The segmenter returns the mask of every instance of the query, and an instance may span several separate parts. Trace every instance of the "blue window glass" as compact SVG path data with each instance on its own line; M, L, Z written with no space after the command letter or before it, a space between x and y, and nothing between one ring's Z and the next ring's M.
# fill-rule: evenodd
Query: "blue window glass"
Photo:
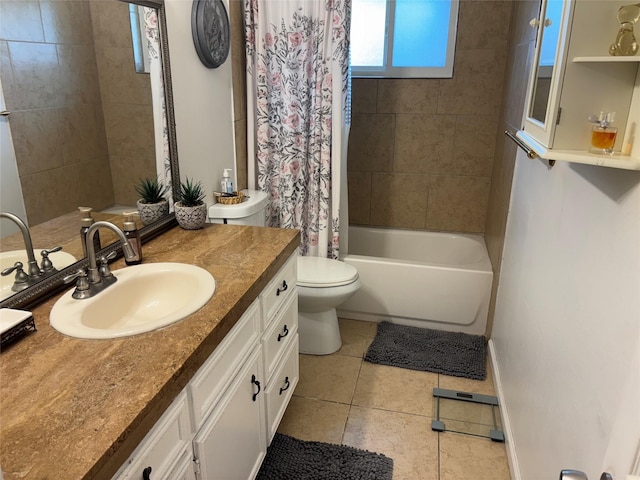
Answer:
M400 67L444 67L446 60L450 10L451 5L449 1L437 0L396 0L393 46L393 66Z
M353 77L444 78L452 76L458 11L459 4L458 0L353 0L352 7L351 34L351 60Z

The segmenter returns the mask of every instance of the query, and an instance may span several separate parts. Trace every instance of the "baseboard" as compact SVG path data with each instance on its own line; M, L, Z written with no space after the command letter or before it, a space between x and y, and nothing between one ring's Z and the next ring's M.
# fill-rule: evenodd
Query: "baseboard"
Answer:
M503 431L505 435L505 443L511 478L513 480L522 480L518 463L517 458L516 450L510 423L507 406L504 397L503 389L494 346L493 339L488 341L491 365L493 374L494 384L500 407L500 412L502 421Z

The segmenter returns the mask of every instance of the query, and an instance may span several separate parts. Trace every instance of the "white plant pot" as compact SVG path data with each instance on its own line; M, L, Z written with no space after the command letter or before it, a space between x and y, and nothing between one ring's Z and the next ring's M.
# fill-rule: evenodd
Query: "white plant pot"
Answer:
M188 230L195 230L203 228L206 222L207 207L204 203L200 205L192 207L188 207L182 206L181 202L174 203L176 219L181 227Z
M144 225L148 225L158 220L164 216L169 214L169 203L167 200L157 203L143 203L141 198L137 203L138 211L140 215L141 220Z

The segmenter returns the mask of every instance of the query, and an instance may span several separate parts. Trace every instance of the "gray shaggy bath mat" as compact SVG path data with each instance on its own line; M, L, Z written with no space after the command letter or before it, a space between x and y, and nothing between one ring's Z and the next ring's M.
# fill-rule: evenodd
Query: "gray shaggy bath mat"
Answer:
M258 474L255 480L392 480L393 474L393 460L381 454L374 453L346 446L310 441L304 441L285 435L276 433Z
M374 363L393 366L415 370L426 371L479 380L484 380L486 373L486 356L485 337L454 332L441 331L393 324L388 322L381 322L378 326L376 337L365 355L365 360Z

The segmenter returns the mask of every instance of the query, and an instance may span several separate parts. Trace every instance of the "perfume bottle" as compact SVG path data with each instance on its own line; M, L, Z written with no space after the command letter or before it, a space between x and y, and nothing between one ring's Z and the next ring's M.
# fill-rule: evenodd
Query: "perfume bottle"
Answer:
M603 154L610 155L614 153L614 147L617 135L617 128L610 125L614 122L615 112L606 113L600 112L598 116L593 115L588 119L594 124L592 128L591 137L591 147L590 152L598 154Z

